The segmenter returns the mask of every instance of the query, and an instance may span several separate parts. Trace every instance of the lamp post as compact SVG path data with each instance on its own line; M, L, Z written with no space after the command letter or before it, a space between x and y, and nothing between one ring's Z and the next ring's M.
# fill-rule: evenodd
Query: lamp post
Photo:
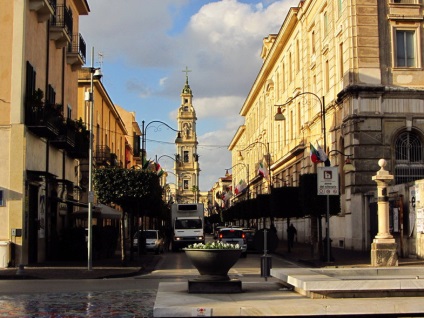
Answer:
M181 162L178 155L176 153L175 158L174 158L168 155L165 155L165 154L158 157L156 154L156 158L155 160L157 164L161 158L168 158L172 160L178 165L182 164L181 163ZM178 184L178 177L175 173L171 173L174 174L176 177L176 184ZM167 171L167 173L170 173L170 171ZM177 192L178 188L176 191Z
M92 177L93 171L93 142L94 132L93 128L94 108L94 76L101 77L101 73L97 72L100 68L94 68L94 47L92 47L91 54L91 67L89 68L90 72L90 92L86 95L85 100L89 102L89 128L90 132L89 139L89 158L88 197L88 212L87 219L88 217L87 231L88 229L87 238L87 242L88 260L87 269L92 271L92 212L94 200L93 183Z
M269 143L266 144L260 141L257 141L250 144L244 148L238 151L238 159L239 161L243 161L243 159L242 152L256 144L260 144L260 145L265 147L267 152L266 157L267 168L268 172L269 184L269 194L271 194L272 190L272 180L271 175L270 160L271 162L269 147Z
M248 200L249 198L249 189L250 185L249 178L249 165L247 164L242 163L238 163L227 169L225 169L226 171L226 176L229 175L228 171L231 170L237 166L242 165L246 170L246 172L247 187L246 196Z
M164 122L156 120L149 122L146 126L144 121L142 121L142 165L143 165L146 158L146 135L148 127L152 124L158 124L157 128L156 126L156 131L160 130L160 126L163 125L172 130L178 133L174 143L178 143L182 142L181 133L181 131L175 129L170 126Z
M269 278L272 260L271 256L267 254L268 250L268 235L267 230L265 227L265 217L263 217L264 242L264 253L261 257L261 276L265 278L266 281L268 276ZM267 152L266 157L269 182L269 194L272 195L272 181L271 170L270 166L271 158L269 148L269 143L266 144L260 141L257 141L250 144L243 149L239 150L238 160L242 161L243 159L242 152L256 144L261 144L259 145L264 146Z
M335 152L343 156L347 157L345 161L343 166L343 170L344 172L348 172L355 171L355 168L351 161L350 157L353 155L347 155L340 151L335 149L333 149L327 154L329 155L333 152Z
M274 105L278 107L277 112L277 113L274 117L275 121L281 121L285 120L285 116L282 113L282 107L284 107L289 104L294 100L303 95L311 95L313 96L319 101L320 105L321 117L322 131L324 142L323 140L324 146L324 151L326 151L326 132L325 111L325 99L323 95L321 98L316 94L312 92L302 92L297 95L289 100L285 103L280 105Z
M320 102L321 118L322 129L324 152L328 151L327 150L326 135L325 107L325 100L323 95L321 98L316 94L311 92L302 92L289 100L285 103L280 105L274 105L278 107L277 112L274 118L276 121L280 121L285 120L285 116L282 113L282 107L284 107L290 103L295 99L303 95L312 95ZM326 232L327 262L330 262L330 232L329 221L330 217L329 212L329 195L327 193L327 200L326 223ZM347 155L342 152L338 150L332 150L327 154L330 155L333 151L347 157L345 163L343 167L343 171L346 172L354 171L355 169L353 165L350 160L351 155ZM330 166L329 161L326 165Z

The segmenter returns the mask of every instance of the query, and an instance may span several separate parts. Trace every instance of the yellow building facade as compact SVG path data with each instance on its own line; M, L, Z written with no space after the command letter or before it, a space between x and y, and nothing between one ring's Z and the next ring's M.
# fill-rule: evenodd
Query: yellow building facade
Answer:
M270 191L270 187L299 186L299 175L307 173L315 173L322 163L314 164L310 157L310 145L324 149L332 166L338 167L340 186L341 212L330 220L331 237L337 247L368 250L376 231L376 185L371 178L379 168L378 160L384 157L388 162L387 169L396 177L391 191L391 218L395 215L400 196L404 196L406 209L409 198L407 189L416 180L424 178L424 160L423 147L424 137L423 42L423 4L417 0L390 0L386 1L368 0L304 0L288 12L278 33L269 35L264 39L261 54L263 64L240 110L244 123L235 134L229 147L233 165L242 162L250 167L249 180L251 197ZM405 214L402 225L409 229L402 233L395 223L393 230L396 239L402 242L402 250L414 255L414 227ZM307 242L311 241L309 219L297 220L299 236ZM347 157L353 161L355 171L344 172L343 167ZM245 170L233 170L234 183L245 178ZM270 179L258 177L260 163L269 175ZM285 120L276 121L275 116L279 111ZM286 231L283 223L279 229L284 237ZM404 239L400 238L408 232L413 236Z
M0 240L10 244L9 265L41 262L56 257L59 248L58 235L70 220L68 215L72 212L77 180L75 174L75 169L84 149L88 150L88 143L77 145L77 139L82 140L88 136L78 122L77 102L78 98L77 85L78 76L77 71L85 62L85 42L79 31L79 16L89 14L88 0L53 1L49 0L33 0L17 1L1 0L0 22L4 41L0 55L2 60L0 67L0 137L2 148L0 156L3 163L0 168L0 190L2 198L0 209Z

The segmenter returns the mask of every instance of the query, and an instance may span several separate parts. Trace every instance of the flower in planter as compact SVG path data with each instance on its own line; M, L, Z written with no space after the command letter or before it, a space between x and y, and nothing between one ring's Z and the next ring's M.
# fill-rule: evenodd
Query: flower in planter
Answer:
M241 246L238 244L233 244L225 243L218 241L213 241L215 242L210 242L205 244L201 243L196 243L188 246L187 248L190 249L241 249Z

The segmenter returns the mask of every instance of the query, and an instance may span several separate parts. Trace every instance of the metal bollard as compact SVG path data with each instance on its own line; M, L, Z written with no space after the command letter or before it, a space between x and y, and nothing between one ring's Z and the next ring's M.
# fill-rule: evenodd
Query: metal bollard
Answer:
M269 278L270 276L270 270L272 267L272 259L271 255L264 255L262 256L261 257L261 277L264 277L266 281L268 276Z

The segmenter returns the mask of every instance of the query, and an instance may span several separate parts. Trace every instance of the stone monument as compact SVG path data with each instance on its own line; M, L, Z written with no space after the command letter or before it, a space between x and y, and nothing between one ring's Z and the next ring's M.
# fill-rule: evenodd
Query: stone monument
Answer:
M385 159L379 159L378 164L381 168L372 179L377 183L378 199L378 232L371 245L371 266L398 266L397 245L393 237L389 231L389 200L387 192L387 185L394 179L394 175L390 175L388 171L384 169L387 163Z

